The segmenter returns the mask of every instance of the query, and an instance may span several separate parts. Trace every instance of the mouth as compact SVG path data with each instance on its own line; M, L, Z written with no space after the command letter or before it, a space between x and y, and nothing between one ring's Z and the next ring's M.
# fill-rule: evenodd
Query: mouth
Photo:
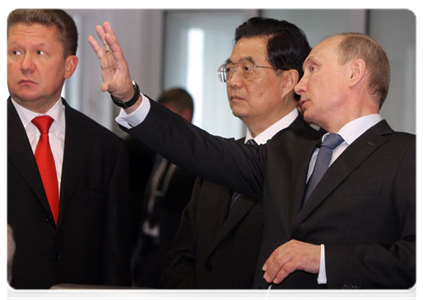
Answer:
M236 95L232 95L230 98L230 100L235 102L237 101L241 101L245 99L241 97Z
M37 84L33 81L28 79L23 79L19 81L18 84L21 85L30 85Z
M300 100L300 105L302 109L304 109L304 105L308 102L310 101L307 99L303 100Z

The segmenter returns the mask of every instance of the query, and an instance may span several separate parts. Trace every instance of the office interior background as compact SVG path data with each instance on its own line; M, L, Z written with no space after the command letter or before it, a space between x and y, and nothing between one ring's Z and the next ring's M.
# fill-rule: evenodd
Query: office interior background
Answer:
M291 10L282 9L272 10L150 10L142 9L120 10L95 10L73 9L67 11L75 18L80 34L78 51L79 65L73 77L66 82L64 95L71 105L121 136L125 135L114 122L119 110L112 103L108 94L101 92L101 75L98 60L87 41L89 35L96 37L95 26L109 20L114 29L129 65L132 78L137 81L143 93L155 99L167 88L180 87L187 89L193 97L195 102L194 124L216 135L239 138L245 134L245 128L241 121L231 114L226 94L226 86L217 79L217 69L231 54L234 43L234 34L237 27L252 16L260 16L286 20L295 24L305 32L312 47L316 45L326 36L342 32L362 32L368 34L381 44L390 59L391 67L391 82L389 94L381 112L382 117L388 120L394 130L416 133L416 17L412 11L391 9L349 10Z

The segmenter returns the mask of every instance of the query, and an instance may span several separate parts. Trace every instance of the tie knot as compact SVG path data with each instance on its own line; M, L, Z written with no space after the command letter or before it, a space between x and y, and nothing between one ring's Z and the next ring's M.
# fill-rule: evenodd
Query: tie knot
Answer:
M256 141L254 139L250 139L245 143L249 145L253 145L257 146L258 145Z
M332 150L338 146L344 141L342 137L338 134L332 133L330 133L321 144L321 147L325 147L330 149Z
M49 129L51 125L54 120L49 116L46 115L44 116L35 117L32 121L33 124L38 128L41 133L41 134L45 134L49 132Z

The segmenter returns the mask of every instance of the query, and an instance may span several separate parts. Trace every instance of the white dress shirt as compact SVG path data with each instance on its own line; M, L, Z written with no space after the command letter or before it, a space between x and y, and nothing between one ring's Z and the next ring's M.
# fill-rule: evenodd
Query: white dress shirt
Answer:
M268 140L272 138L275 134L281 130L286 128L292 124L297 117L299 113L297 109L295 107L290 113L286 115L281 119L270 126L253 138L250 130L247 127L247 131L245 139L245 144L248 140L253 139L258 145L265 144L266 144Z
M23 107L12 99L12 102L24 127L33 152L35 154L36 147L40 137L40 133L37 127L32 123L32 119L39 116L47 115L54 119L49 130L49 141L55 163L59 189L60 194L60 190L62 169L64 149L65 131L65 107L60 99L56 103L46 114L42 114L31 111Z

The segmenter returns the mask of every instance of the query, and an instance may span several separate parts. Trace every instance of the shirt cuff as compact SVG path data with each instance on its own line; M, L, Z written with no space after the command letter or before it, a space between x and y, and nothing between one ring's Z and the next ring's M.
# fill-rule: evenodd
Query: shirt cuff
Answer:
M140 105L136 110L129 114L126 113L124 109L121 109L119 114L116 118L115 121L120 125L126 128L126 129L130 129L137 126L142 123L145 119L150 110L151 106L150 102L148 98L142 94L141 93L142 99L142 101Z
M325 249L324 244L321 244L321 250L320 263L320 267L317 279L317 283L320 284L327 284L326 270L325 265Z

